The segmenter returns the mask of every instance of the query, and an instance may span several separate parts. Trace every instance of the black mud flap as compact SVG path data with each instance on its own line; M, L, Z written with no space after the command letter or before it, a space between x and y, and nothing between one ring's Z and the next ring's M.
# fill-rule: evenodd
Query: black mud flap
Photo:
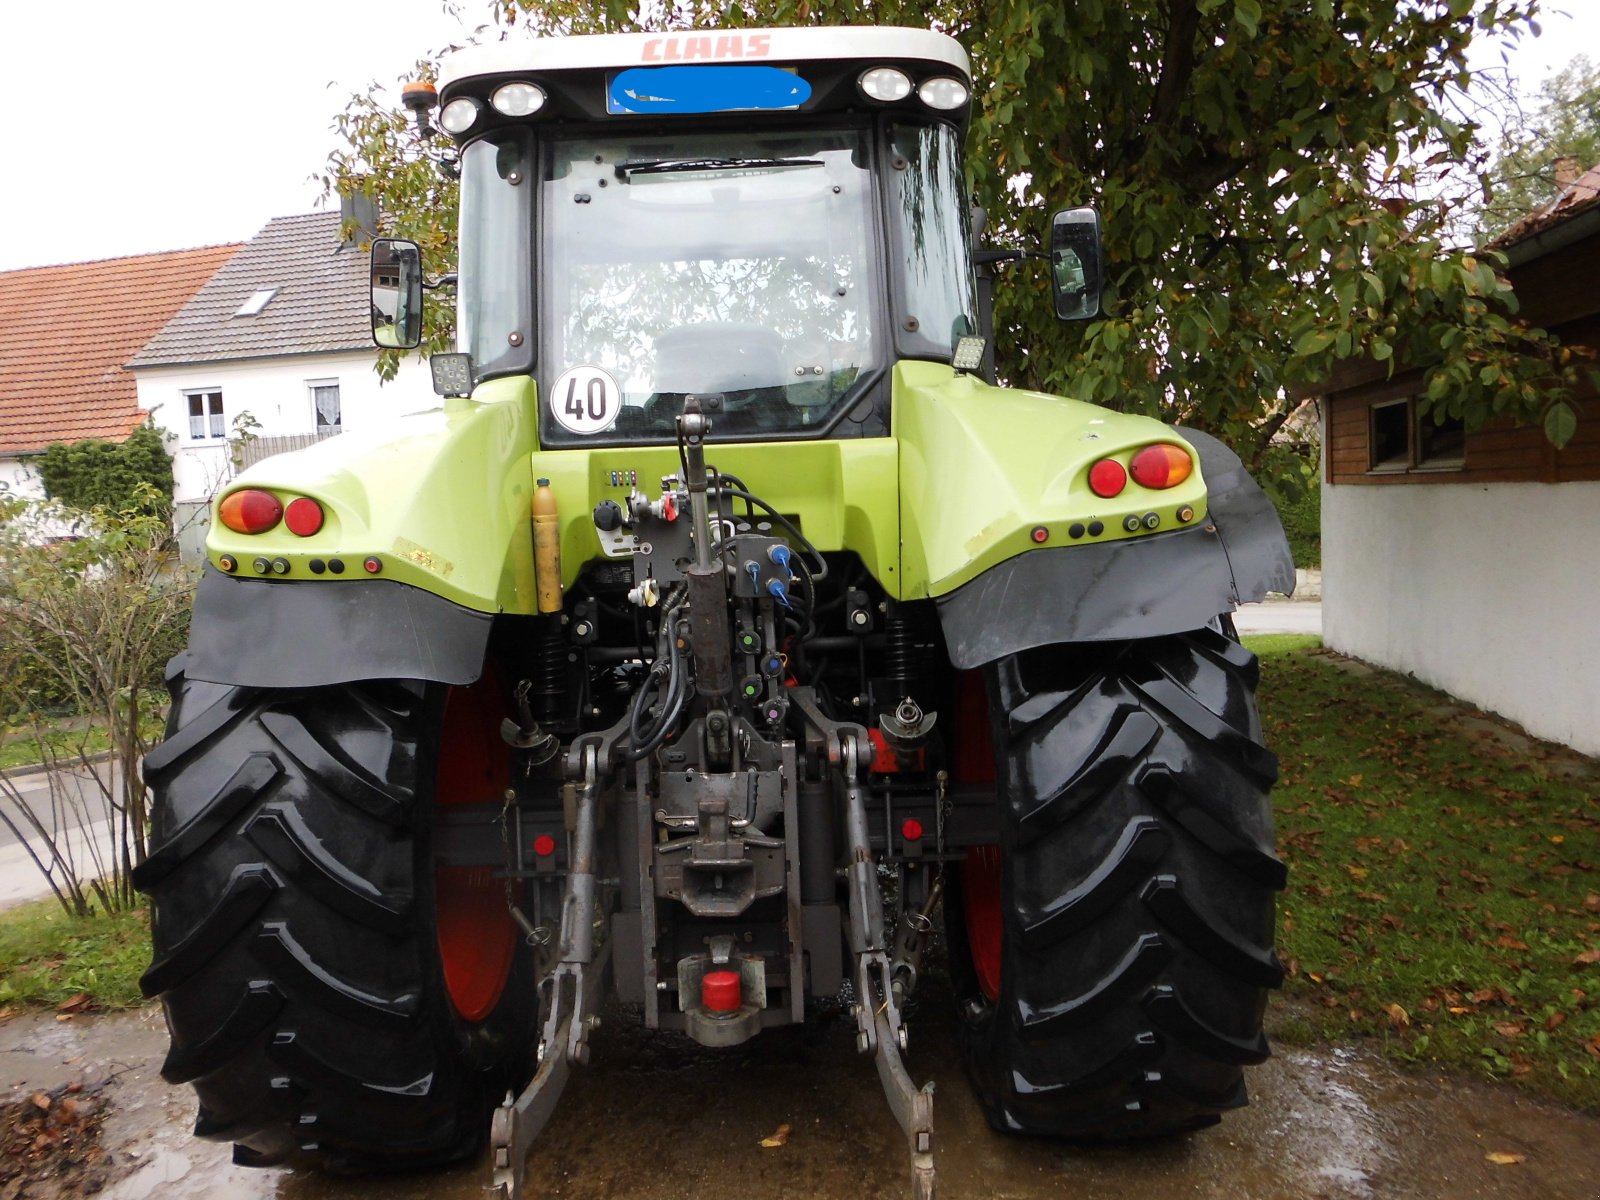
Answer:
M468 609L409 585L385 580L355 580L347 582L276 582L231 578L208 566L196 594L187 652L178 660L188 678L233 685L276 688L311 687L378 678L420 679L456 685L470 683L480 675L494 615Z
M1262 599L1268 591L1291 594L1296 581L1291 554L1275 509L1232 451L1209 434L1178 430L1196 449L1208 490L1208 517L1201 526L1148 537L1028 552L997 565L937 602L953 666L970 670L1021 650L1053 643L1147 638L1199 628L1241 604Z

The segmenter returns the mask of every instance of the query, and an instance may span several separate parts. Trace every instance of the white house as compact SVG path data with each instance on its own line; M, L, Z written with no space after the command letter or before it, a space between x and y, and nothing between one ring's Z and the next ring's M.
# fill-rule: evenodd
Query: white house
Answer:
M418 357L407 358L395 379L384 384L374 370L377 354L370 335L367 254L354 243L340 240L338 212L273 218L129 362L137 381L138 403L166 433L174 459L176 516L185 553L199 554L211 497L234 474L236 457L245 463L351 429L371 428L399 414L437 406L426 363Z
M1415 407L1423 376L1417 369L1385 379L1382 366L1366 364L1329 382L1324 405L1325 482L1322 491L1325 642L1335 650L1402 672L1517 722L1534 735L1600 756L1600 639L1594 634L1600 605L1600 401L1590 388L1575 398L1580 413L1577 434L1558 451L1537 427L1502 423L1467 432L1460 421L1422 418ZM1558 334L1568 346L1600 347L1600 184L1600 167L1575 182L1556 202L1498 239L1525 318Z

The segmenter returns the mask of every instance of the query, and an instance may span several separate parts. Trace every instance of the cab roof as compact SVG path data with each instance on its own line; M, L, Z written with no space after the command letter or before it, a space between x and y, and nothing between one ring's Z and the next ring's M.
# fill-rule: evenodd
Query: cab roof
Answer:
M870 62L919 62L945 73L957 73L963 82L971 84L970 60L961 45L948 35L921 28L863 26L686 31L608 34L512 40L458 50L444 60L439 81L441 99L462 83L480 78L679 64L740 62L778 64Z

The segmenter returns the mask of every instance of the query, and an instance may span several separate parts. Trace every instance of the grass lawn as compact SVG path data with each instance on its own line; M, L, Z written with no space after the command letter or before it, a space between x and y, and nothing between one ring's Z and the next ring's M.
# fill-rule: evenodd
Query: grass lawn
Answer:
M37 733L61 760L73 759L81 753L87 757L110 749L110 742L103 728L87 725L82 718L45 718L41 722ZM15 726L0 725L0 771L37 765L42 757L33 725L23 724ZM165 716L159 711L141 721L142 731L152 744L161 737Z
M1279 951L1289 971L1287 994L1303 1000L1280 1035L1288 1040L1335 1040L1356 1033L1377 1038L1394 1058L1442 1064L1513 1081L1573 1104L1600 1108L1600 773L1573 754L1535 742L1520 748L1440 715L1449 698L1386 672L1352 673L1312 638L1280 636L1245 639L1262 660L1261 708L1267 741L1280 758L1281 776L1275 795L1280 853L1291 869L1279 910Z
M0 913L0 1013L9 1008L63 1005L84 994L96 1008L128 1008L144 1003L136 982L149 963L149 919L144 904L128 912L84 918L70 918L53 899L34 902Z

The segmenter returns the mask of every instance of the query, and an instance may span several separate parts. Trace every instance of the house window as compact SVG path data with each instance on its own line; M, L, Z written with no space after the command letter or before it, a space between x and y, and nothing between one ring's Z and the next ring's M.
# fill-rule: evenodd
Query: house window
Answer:
M1414 397L1370 405L1369 411L1369 472L1402 472L1419 469L1428 470L1460 469L1464 465L1465 431L1461 418L1435 414L1422 415L1418 410Z
M308 383L317 434L338 434L342 428L339 380L315 380Z
M251 296L247 298L233 316L237 317L255 316L259 314L275 296L278 288L268 288L255 291Z
M215 439L224 439L227 434L224 413L222 391L197 391L186 393L189 410L189 435L192 440Z

